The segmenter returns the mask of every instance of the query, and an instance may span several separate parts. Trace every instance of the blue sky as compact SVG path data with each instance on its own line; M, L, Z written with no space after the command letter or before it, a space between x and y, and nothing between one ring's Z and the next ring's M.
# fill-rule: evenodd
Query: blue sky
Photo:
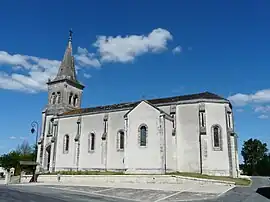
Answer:
M270 15L269 11L270 5L269 1L221 1L208 0L164 1L144 0L128 1L106 1L102 0L82 1L38 1L30 0L25 2L10 0L1 3L0 22L2 28L0 34L0 66L1 120L0 153L7 152L25 139L32 143L36 139L30 133L30 125L33 120L41 121L41 111L47 103L46 80L54 75L63 56L67 41L69 28L73 28L73 51L75 56L79 80L86 85L83 100L83 107L137 100L143 97L150 98L170 96L209 91L231 99L234 107L236 130L240 137L239 149L243 141L251 137L260 139L270 145L270 126L268 117L270 112L270 91L269 84L270 62L270 30L269 25Z

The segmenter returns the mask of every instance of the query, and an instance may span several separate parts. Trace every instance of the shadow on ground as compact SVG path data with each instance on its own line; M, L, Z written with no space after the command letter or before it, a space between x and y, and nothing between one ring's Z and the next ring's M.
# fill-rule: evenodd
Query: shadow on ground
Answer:
M270 187L261 187L257 189L256 193L257 193L269 199L270 199Z

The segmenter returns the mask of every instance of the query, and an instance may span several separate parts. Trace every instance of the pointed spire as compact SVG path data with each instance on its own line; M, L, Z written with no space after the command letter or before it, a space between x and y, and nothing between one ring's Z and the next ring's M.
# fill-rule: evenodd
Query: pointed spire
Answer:
M60 66L56 77L54 80L54 81L58 80L67 79L77 82L75 68L74 62L74 58L72 55L72 35L73 33L71 29L69 32L69 34L68 45L65 52L63 59Z
M71 28L69 31L69 37L68 44L68 48L72 48L72 35L73 33Z

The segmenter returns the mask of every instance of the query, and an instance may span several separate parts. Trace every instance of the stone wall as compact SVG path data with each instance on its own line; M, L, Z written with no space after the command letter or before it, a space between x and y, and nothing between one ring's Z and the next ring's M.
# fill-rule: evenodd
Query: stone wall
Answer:
M89 184L89 185L97 183L97 184L104 183L125 183L156 184L175 184L194 183L203 185L208 184L227 184L228 186L236 184L232 182L217 180L203 179L187 177L178 176L154 175L60 175L60 183L73 184L80 184L85 185ZM39 183L51 183L53 184L58 182L57 175L41 175L37 178ZM21 183L28 183L31 178L31 175L24 175L21 179Z

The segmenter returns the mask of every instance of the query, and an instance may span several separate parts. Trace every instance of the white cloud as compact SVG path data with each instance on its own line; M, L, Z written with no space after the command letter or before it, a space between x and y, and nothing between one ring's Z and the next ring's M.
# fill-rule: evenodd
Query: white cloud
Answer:
M180 46L176 46L172 51L173 54L177 54L181 52L182 52L182 47Z
M84 73L83 76L88 79L92 77L90 74Z
M93 53L89 53L87 49L79 47L78 46L77 54L74 55L74 57L79 64L79 65L87 67L100 67L101 65L98 59L96 57L95 59L95 54Z
M97 50L93 53L89 53L87 49L79 47L76 54L74 56L76 64L75 68L77 72L82 67L93 67L100 68L103 62L120 62L124 63L133 61L135 57L147 53L158 53L167 49L168 42L174 38L169 31L161 28L157 28L147 35L140 35L118 36L114 37L110 36L99 36L93 45ZM53 79L57 73L61 61L20 54L11 54L5 51L0 51L0 89L5 89L30 93L34 93L47 90L46 82L50 79ZM90 74L85 71L84 78L90 78ZM9 68L10 71L5 71Z
M244 110L240 108L235 110L238 112L243 112Z
M256 106L254 109L255 112L259 112L264 113L270 112L270 105L265 105L267 106Z
M238 93L232 96L229 96L228 98L233 104L238 106L242 106L246 105L249 100L249 96L244 94Z
M4 71L0 71L0 88L4 89L21 91L33 93L35 92L47 90L46 82L48 81L48 78L52 78L56 75L58 68L60 64L60 61L54 60L50 60L48 59L25 55L16 54L14 55L8 53L4 51L0 51L0 65L3 66L11 67L14 71L23 69L28 72L25 74L12 73L8 74Z
M228 98L234 105L239 106L243 106L252 103L265 103L270 102L270 89L263 89L265 90L260 90L253 94L246 94L238 93L232 96L229 96Z
M265 115L263 114L257 117L260 119L268 119L269 118L268 115Z
M93 45L99 50L97 50L100 55L102 62L123 62L121 63L132 62L135 58L135 57L149 52L156 53L166 50L168 41L174 39L170 32L162 28L154 29L154 30L146 36L144 35L131 35L123 37L121 36L111 37L113 36L98 36L97 41Z
M21 136L20 139L21 140L25 140L29 138Z
M8 53L4 51L0 51L0 65L5 64L9 64L15 66L22 66L26 68L31 68L31 64L27 61L29 58L29 57L30 56L17 54L11 55Z
M13 140L17 138L14 136L11 136L8 138Z

